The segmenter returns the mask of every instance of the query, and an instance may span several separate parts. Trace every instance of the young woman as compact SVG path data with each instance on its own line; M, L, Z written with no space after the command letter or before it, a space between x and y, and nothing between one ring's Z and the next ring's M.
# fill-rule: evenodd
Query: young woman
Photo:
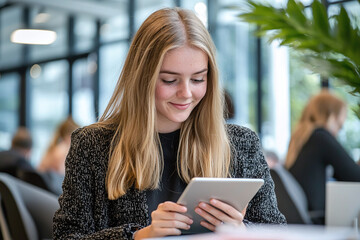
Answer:
M317 211L319 216L324 215L325 207L325 191L327 178L326 170L327 166L332 166L334 173L334 178L341 181L360 181L360 168L344 149L336 139L336 137L346 118L346 104L340 99L333 95L327 90L322 90L320 93L312 97L304 109L300 120L291 138L288 151L285 165L303 188L308 200L309 211ZM323 224L324 218L315 219L316 223Z
M223 110L223 95L219 86L217 67L214 54L215 48L208 32L199 19L191 11L175 8L156 11L143 23L134 38L117 85L109 104L99 122L93 125L76 131L72 137L72 145L67 158L63 194L60 198L60 208L56 213L54 219L54 235L56 239L74 238L97 239L137 239L175 235L179 235L181 229L188 229L193 221L183 214L187 211L186 207L176 204L178 198L192 177L236 177L263 178L266 182L249 204L245 212L240 212L225 203L213 199L210 204L200 203L196 210L204 219L202 225L211 230L223 222L241 225L255 223L285 223L284 217L278 210L272 182L267 165L261 152L259 140L255 133L245 128L233 125L225 125Z

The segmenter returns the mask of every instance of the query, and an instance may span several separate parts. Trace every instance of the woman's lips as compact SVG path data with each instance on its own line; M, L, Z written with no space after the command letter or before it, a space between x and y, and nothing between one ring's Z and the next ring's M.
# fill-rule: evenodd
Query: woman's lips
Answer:
M171 103L174 107L180 110L186 110L190 105L190 103L185 104L181 104Z

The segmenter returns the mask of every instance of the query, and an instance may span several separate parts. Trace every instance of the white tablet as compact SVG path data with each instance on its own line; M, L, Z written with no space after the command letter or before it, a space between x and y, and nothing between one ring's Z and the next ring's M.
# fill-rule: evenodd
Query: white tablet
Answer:
M200 222L203 218L194 211L199 202L208 202L212 198L225 202L237 209L238 211L242 211L264 183L264 179L240 178L193 178L187 186L177 202L179 204L186 206L188 210L186 215L193 219L193 223L189 230L182 230L182 234L188 234L209 232L209 230L201 226Z

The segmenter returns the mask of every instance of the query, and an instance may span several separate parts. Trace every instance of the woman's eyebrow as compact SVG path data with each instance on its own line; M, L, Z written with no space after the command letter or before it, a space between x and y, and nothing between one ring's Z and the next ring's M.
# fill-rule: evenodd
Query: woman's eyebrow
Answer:
M160 74L168 74L177 75L181 75L181 73L171 71L167 70L162 70L161 69ZM192 74L193 75L200 74L205 72L209 70L206 68L204 69L203 69L199 71Z

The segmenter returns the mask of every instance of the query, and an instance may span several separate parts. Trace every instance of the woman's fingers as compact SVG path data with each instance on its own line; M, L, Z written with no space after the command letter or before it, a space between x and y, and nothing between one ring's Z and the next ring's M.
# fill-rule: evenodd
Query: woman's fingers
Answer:
M181 235L181 230L180 230L176 228L161 228L155 227L152 225L150 225L146 228L150 228L146 236L145 233L143 236L146 238L158 237L162 237L172 235Z
M152 221L152 222L157 221L163 220L168 221L175 220L183 222L187 224L192 224L193 222L193 220L186 216L180 213L172 212L159 211L155 211L151 213Z
M160 204L159 203L157 210L167 211L171 211L185 213L187 210L188 209L184 206L177 204L173 202L168 201Z
M240 222L242 222L246 211L246 207L240 212L231 206L225 203L215 199L211 199L210 202L211 205L225 213L232 219L234 219ZM225 222L226 222L226 219L221 220Z
M200 224L204 227L212 231L215 231L216 227L213 225L205 221L201 221Z
M205 219L206 221L210 223L214 226L218 226L218 225L222 224L222 221L219 216L215 215L216 214L215 212L210 210L210 208L214 208L210 206L209 205L204 203L200 203L199 205L200 206L195 208L195 212ZM220 212L219 210L218 212Z
M187 211L186 207L180 205L172 202L170 202L160 203L157 210L152 212L151 217L152 217L152 221L163 220L175 220L186 223L187 224L191 224L194 222L190 218L183 214Z
M240 212L231 206L225 203L215 199L211 199L210 204L203 202L199 203L199 206L194 210L208 222L201 225L211 230L213 230L215 226L218 226L223 223L242 225L243 219L246 212L246 208L241 212Z
M186 230L190 228L190 225L184 222L176 220L156 220L152 222L152 225L157 228L173 228L182 229Z
M193 222L190 218L185 215L187 208L170 201L159 204L157 209L150 214L152 219L150 225L140 230L136 233L135 238L138 239L156 237L162 237L172 235L181 235L181 229L188 230Z

